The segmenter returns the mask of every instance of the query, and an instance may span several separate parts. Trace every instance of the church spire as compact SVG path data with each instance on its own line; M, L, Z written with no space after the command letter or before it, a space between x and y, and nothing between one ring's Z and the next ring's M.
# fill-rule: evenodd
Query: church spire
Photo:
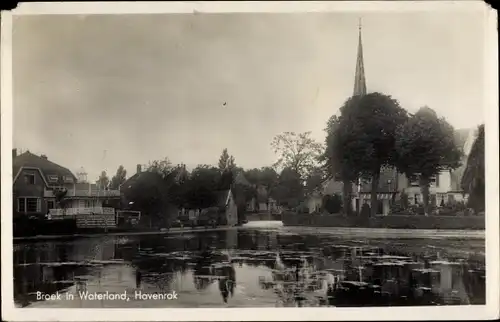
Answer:
M353 96L360 95L366 95L366 83L364 69L363 52L362 48L361 25L361 18L359 21L359 32L358 49L356 66L355 77L354 89Z

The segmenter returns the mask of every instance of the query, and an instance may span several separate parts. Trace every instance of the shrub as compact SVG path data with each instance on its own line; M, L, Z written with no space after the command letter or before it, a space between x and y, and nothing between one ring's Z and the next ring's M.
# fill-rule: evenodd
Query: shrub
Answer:
M324 196L323 201L323 207L328 213L332 214L336 213L340 213L340 212L342 208L342 199L340 195L336 194L332 195L328 195Z
M401 206L403 209L407 209L409 206L408 196L404 190L403 190L400 195L400 202Z
M360 211L361 217L370 217L371 210L370 205L367 204L369 203L364 203L361 209L361 213Z

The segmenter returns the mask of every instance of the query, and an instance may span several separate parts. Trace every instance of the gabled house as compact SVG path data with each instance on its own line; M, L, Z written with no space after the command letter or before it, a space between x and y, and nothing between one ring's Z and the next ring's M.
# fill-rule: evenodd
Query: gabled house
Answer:
M278 205L276 200L269 196L269 192L267 187L263 185L255 185L256 192L256 196L251 199L247 204L247 210L253 212L280 212Z
M467 162L468 155L470 154L471 148L477 134L475 129L461 129L455 131L455 142L462 151L463 155L460 167L454 170L444 171L434 178L431 179L430 192L430 203L438 207L444 204L456 201L466 201L468 196L463 190L461 186L461 181ZM409 204L422 204L422 199L421 191L418 182L418 178L408 179L404 174L399 174L398 183L398 192L404 191L408 196Z
M231 189L227 190L221 191L216 192L217 203L217 207L222 210L225 216L226 220L228 226L236 226L238 223L238 211L234 196Z
M206 219L224 218L225 224L229 226L236 226L238 223L238 208L231 189L225 190L215 191L215 195L216 201L214 206L201 209L180 209L178 212L179 217L188 216L189 220L193 222L198 222L208 220Z
M107 200L120 198L118 191L100 189L95 185L87 183L77 182L77 178L70 170L51 161L44 155L39 156L27 151L17 156L17 150L13 149L12 153L13 161L13 213L17 215L44 215L49 214L52 216L62 215L97 214L114 214L114 208L103 207L103 203ZM59 207L56 196L58 191L65 191L64 198L66 205L64 210Z
M17 156L17 149L12 149L13 167L13 197L14 205L13 214L40 215L46 215L49 209L56 209L56 200L54 196L47 196L47 191L52 191L72 184L76 182L76 178L69 169L52 162L44 155L39 156L27 151Z

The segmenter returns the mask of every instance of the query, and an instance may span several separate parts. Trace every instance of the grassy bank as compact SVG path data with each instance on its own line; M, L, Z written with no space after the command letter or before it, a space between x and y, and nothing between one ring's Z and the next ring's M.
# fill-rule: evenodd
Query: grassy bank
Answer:
M340 215L333 215L285 213L283 216L283 222L285 226L300 226L323 227L347 227L370 228L384 228L407 229L430 229L485 230L485 216L469 216L465 217L449 216L431 216L407 215L400 215L378 216L370 218L354 217L348 217Z

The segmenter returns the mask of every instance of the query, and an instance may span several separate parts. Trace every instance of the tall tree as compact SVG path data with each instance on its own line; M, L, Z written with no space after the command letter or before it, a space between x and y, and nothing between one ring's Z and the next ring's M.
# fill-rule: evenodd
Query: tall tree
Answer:
M166 178L171 174L174 169L174 167L169 159L167 157L162 160L158 160L150 161L145 171L158 173L161 177L165 179Z
M276 154L278 154L278 160L275 162L274 167L280 169L288 168L299 174L302 180L305 180L310 172L317 164L318 157L321 155L322 149L322 145L311 138L311 132L298 133L292 132L285 132L274 137L271 146Z
M111 190L112 189L117 189L126 181L126 177L127 173L123 166L124 165L120 165L117 170L116 174L112 177L110 185Z
M315 189L320 189L323 183L324 179L324 174L321 168L317 168L312 171L308 176L306 180L306 189L307 193L312 193Z
M290 168L286 168L281 171L278 181L278 184L275 189L274 195L279 204L286 207L291 208L297 207L303 201L304 193L304 188L303 181L298 173L294 169Z
M323 163L323 169L325 173L325 177L328 179L338 180L343 182L343 191L342 195L344 208L343 208L345 215L350 215L352 211L351 203L352 197L352 184L356 182L359 176L352 164L351 157L346 153L345 146L350 143L349 140L352 140L349 133L344 133L347 127L341 127L341 118L335 115L333 115L328 121L325 130L326 134L325 143L325 151L320 159Z
M231 188L233 184L234 180L234 174L232 170L226 169L221 174L220 183L218 189L221 190L227 190Z
M219 170L222 172L228 169L232 171L236 166L235 164L235 160L233 156L228 154L228 151L226 147L225 149L223 149L222 153L219 159L218 166Z
M190 176L189 172L184 164L180 164L173 168L171 172L164 180L168 190L168 193L173 204L180 208L186 208L187 204L186 195L189 184L188 184Z
M338 121L331 121L339 128L334 132L339 133L337 143L333 144L334 162L330 166L338 166L343 173L350 179L357 177L371 181L371 215L375 215L377 210L377 197L381 168L385 166L394 166L396 161L395 146L396 129L407 121L408 116L406 111L400 107L398 101L387 95L379 93L372 93L360 96L354 96L347 100L340 110L341 114Z
M484 211L485 207L485 152L484 123L478 127L477 134L468 157L466 168L463 175L461 185L464 191L469 194L468 205L477 212Z
M273 189L276 185L278 181L278 173L271 167L262 167L259 172L259 184L264 185L270 193Z
M168 215L175 216L176 212L172 210L172 203L169 197L168 188L164 179L157 172L148 172L134 179L128 184L122 187L122 191L126 202L130 204L132 209L141 211L141 221L144 220L149 221L149 225L154 226L166 224L166 221L174 219Z
M439 118L434 110L427 107L422 107L417 113L410 117L406 123L397 130L396 137L397 166L399 171L406 174L407 178L418 178L420 187L422 192L425 216L429 214L429 190L430 180L433 176L437 176L442 171L455 169L459 167L462 153L455 143L454 138L454 128L443 118Z
M99 177L96 182L100 189L107 189L109 185L110 181L108 176L107 175L106 171L102 171Z
M189 180L186 183L186 201L188 208L197 209L201 209L214 206L217 202L216 198L215 191L219 189L221 180L221 174L218 168L207 165L198 165L191 173Z

